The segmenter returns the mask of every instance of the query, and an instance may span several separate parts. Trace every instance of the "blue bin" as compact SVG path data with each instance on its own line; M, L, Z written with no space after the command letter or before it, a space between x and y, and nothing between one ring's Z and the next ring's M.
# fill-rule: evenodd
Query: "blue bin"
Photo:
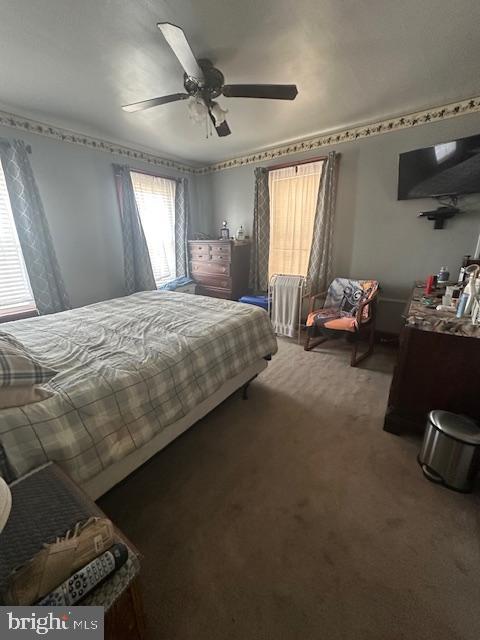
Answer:
M261 307L266 311L268 311L268 296L242 296L238 301L246 304L250 304Z

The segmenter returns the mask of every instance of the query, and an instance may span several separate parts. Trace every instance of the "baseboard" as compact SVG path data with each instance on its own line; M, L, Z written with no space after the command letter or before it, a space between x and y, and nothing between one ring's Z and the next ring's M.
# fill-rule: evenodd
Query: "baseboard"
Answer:
M379 330L375 330L375 342L378 343L394 346L399 346L399 334L392 332L383 331Z

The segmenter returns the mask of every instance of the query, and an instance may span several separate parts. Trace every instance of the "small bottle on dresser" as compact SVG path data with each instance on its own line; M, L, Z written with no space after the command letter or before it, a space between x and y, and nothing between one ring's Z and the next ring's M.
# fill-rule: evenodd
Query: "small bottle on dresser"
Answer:
M438 286L446 286L449 280L450 274L448 270L448 267L444 266L442 266L438 274L437 275L437 282Z

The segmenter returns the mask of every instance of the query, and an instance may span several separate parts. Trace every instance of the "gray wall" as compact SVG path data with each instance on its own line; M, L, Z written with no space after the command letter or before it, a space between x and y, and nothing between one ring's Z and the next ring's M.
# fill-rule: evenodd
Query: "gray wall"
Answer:
M31 161L48 220L58 260L72 304L77 307L94 302L123 295L123 255L119 214L112 168L112 162L125 163L125 159L111 154L0 126L0 136L11 139L20 138L32 146ZM206 216L211 210L208 194L204 194L203 187L195 177L188 176L193 226L194 230L207 231L209 223ZM179 175L175 171L153 167L144 163L127 161L131 166L167 175Z
M336 149L341 153L335 232L335 274L356 277L378 277L382 284L384 299L380 307L380 328L398 331L402 307L413 281L437 270L445 263L455 276L463 253L473 252L480 227L480 205L477 197L469 197L461 206L466 212L448 222L445 231L434 231L431 223L417 217L418 211L436 206L433 200L401 202L396 200L398 154L407 150L480 132L480 113L339 145ZM62 273L73 305L79 306L123 294L123 256L118 209L111 164L125 160L111 154L7 128L0 127L0 136L22 138L32 146L31 161L45 208ZM227 219L233 233L241 223L251 233L253 211L254 167L250 165L205 176L189 176L192 229L216 235L223 219ZM148 170L152 166L138 162L131 165ZM161 169L159 173L173 176L176 172ZM309 156L304 154L291 160Z
M436 208L435 200L396 201L398 156L401 152L464 136L480 133L480 113L465 116L343 144L333 147L341 154L337 200L335 232L335 274L361 278L378 278L381 282L384 301L380 305L379 326L385 330L396 331L400 326L402 308L414 280L438 271L441 265L449 265L453 277L457 275L462 256L466 253L473 253L480 228L480 199L476 196L467 197L460 205L466 212L447 222L445 230L433 230L433 223L416 217L419 211ZM209 181L212 194L212 234L217 234L223 218L228 221L230 229L234 232L241 223L250 234L252 226L254 183L254 165L230 169L205 177ZM331 150L326 147L309 155L320 155ZM308 158L309 154L288 157L288 159Z

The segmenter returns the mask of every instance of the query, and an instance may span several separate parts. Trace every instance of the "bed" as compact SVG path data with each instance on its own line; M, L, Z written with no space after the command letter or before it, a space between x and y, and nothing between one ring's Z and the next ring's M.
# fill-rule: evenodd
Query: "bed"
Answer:
M263 370L267 365L267 359L277 351L276 341L267 313L254 306L211 298L167 291L139 293L52 315L3 324L0 330L9 333L19 340L39 362L58 371L46 387L53 392L51 397L28 405L0 410L0 441L11 475L20 476L50 460L56 462L95 499L105 492Z

